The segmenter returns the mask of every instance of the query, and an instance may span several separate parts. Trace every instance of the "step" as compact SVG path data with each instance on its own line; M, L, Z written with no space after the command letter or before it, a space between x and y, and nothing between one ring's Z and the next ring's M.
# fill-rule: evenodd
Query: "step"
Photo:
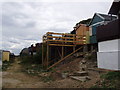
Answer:
M72 75L75 76L88 76L88 72L86 71L78 71L80 72L76 72Z
M75 53L74 55L75 57L79 57L85 55L82 53Z
M89 70L101 73L104 72L106 72L106 70L98 68L88 68L88 70Z
M83 77L77 76L70 76L70 78L75 80L84 82L89 80L91 79L87 76L81 76Z

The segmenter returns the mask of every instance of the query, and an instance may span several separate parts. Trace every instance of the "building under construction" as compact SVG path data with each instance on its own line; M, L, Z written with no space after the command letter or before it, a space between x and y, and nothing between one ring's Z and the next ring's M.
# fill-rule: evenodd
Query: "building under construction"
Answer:
M87 44L86 38L87 38L85 34L82 34L82 35L78 33L77 34L61 33L47 32L43 37L42 52L42 62L43 66L47 68L48 69L49 69L55 66L63 61L67 58L72 55L76 52L80 50L82 50L81 52L83 52L83 51L82 46ZM86 28L85 30L87 30ZM77 28L76 29L77 31Z

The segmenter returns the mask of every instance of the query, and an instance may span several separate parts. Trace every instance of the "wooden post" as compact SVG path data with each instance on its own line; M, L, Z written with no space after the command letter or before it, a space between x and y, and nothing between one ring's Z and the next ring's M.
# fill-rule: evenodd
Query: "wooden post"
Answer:
M75 51L76 43L75 40L76 42L76 36L74 35L73 37L75 38L73 39L75 43L72 44L75 44L73 47L73 53Z
M46 66L48 69L49 57L49 41L47 41L47 55ZM49 40L48 36L47 39L48 40ZM46 35L49 36L49 34Z
M75 50L75 44L73 47L73 53Z
M64 56L64 47L62 45L62 55L61 60Z
M84 53L88 52L88 46L86 45L84 45L83 51Z
M62 53L61 60L64 56L64 46L62 46L62 52L61 50ZM64 45L64 42L62 42L62 45ZM61 36L64 37L64 35ZM62 40L64 40L63 38ZM65 40L66 40L66 39L65 38Z
M44 43L42 43L42 66L44 66Z
M94 48L93 47L93 43L91 46L91 52L92 52Z
M47 56L46 67L48 68L49 56L49 46L47 41Z

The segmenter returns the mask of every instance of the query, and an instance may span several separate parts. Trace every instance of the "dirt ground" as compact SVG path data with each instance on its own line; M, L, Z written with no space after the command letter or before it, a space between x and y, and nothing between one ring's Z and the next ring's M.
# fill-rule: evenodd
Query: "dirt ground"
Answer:
M22 67L19 63L18 59L16 58L14 63L10 66L8 70L3 72L2 74L3 78L2 76L2 82L3 88L89 88L95 84L100 78L100 74L98 72L92 71L87 71L89 72L89 76L91 80L84 82L77 81L72 79L68 77L66 78L56 79L55 81L45 82L41 81L40 77L36 76L32 76L25 73L21 71ZM74 72L75 71L79 71L79 63L81 59L79 58L77 58L77 59L67 64L63 65L60 66L56 68L56 72L68 71L69 70ZM55 78L57 78L56 76ZM53 74L54 76L54 73Z

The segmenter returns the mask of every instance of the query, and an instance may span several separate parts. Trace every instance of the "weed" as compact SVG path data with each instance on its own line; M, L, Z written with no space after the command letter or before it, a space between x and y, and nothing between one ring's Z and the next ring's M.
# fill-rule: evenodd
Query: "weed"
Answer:
M11 60L9 61L5 60L4 62L3 60L2 67L2 71L6 71L7 70L9 66L13 66L11 65L14 61L15 60Z
M54 79L52 77L48 76L43 76L45 77L41 77L41 78L43 82L47 82L54 81Z
M23 67L22 72L24 72L30 75L38 75L40 73L44 72L43 68L42 70L42 65L36 64L28 64L30 65L26 64L23 64Z
M109 72L106 74L101 75L101 78L108 79L106 80L111 80L120 79L120 72Z
M110 88L115 89L116 88L120 89L120 72L109 72L107 73L102 75L99 77L103 80L98 81L100 82L95 84L97 85L93 86L93 87L97 86L101 88Z

